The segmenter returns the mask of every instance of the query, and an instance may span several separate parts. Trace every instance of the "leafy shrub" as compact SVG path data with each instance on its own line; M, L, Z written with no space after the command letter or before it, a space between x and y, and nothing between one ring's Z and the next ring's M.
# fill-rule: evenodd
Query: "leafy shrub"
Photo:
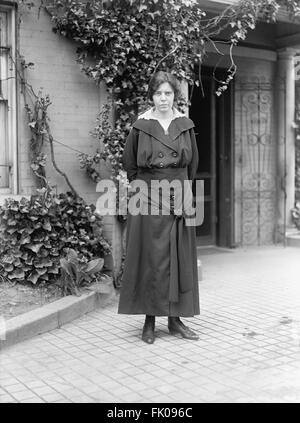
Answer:
M89 260L96 257L103 257L110 252L110 246L102 234L102 219L94 212L96 207L86 205L85 201L70 192L54 195L49 188L42 188L37 194L29 199L23 198L19 201L12 199L7 199L4 206L0 207L0 262L1 272L4 277L17 282L25 280L34 284L46 281L50 282L57 279L60 271L60 260L67 252L70 247L80 254L80 258Z
M102 268L104 263L104 259L100 258L89 261L85 258L81 259L77 252L70 248L67 253L67 257L60 259L61 271L61 279L60 284L63 290L63 294L78 294L78 289L86 283L92 282L96 277L96 275L100 272Z

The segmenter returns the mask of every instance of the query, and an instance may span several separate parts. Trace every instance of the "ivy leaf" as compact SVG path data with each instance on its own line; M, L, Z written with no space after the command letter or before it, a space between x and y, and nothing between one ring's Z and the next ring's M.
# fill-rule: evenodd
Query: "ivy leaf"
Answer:
M26 249L27 248L34 252L35 253L37 253L39 251L43 244L39 243L40 244L36 244L26 245Z
M7 229L7 231L9 234L13 234L19 230L16 228L9 228L11 229Z
M12 272L7 275L8 278L11 279L23 279L25 278L25 274L23 270L18 268L16 269Z
M47 188L43 187L45 188L37 189L36 190L39 195L43 195L47 192Z
M9 226L13 226L17 224L17 221L14 219L9 219L7 223L8 223Z
M37 268L36 271L39 276L43 275L47 273L47 269L45 268Z
M52 227L50 223L49 222L45 222L42 227L46 230L49 231L53 230L52 229Z
M35 260L34 263L35 268L38 269L46 267L51 267L53 264L54 263L50 260L46 258L42 258L44 259ZM44 270L47 271L47 269Z
M5 266L4 264L4 268L7 273L8 271L8 273L13 271L14 270L14 266L10 264L6 264Z
M21 245L28 244L32 241L31 240L30 236L25 236L27 237L21 238L20 243Z
M30 220L34 221L39 220L39 217L32 215L28 218L30 218Z
M27 278L28 281L33 282L31 283L35 285L37 282L39 278L39 274L35 271L33 272L31 272L29 276Z
M14 256L8 255L6 256L2 259L2 262L5 264L12 264L14 260Z
M143 10L147 10L147 6L142 4L141 4L138 9L138 10L140 14Z
M53 267L49 267L47 270L47 273L56 274L60 273L59 272L59 271L58 267L54 265Z

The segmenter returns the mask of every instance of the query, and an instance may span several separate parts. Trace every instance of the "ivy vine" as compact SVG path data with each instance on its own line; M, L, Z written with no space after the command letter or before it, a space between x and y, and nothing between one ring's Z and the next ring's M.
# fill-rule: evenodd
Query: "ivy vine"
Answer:
M40 187L29 199L22 197L20 201L9 197L0 208L0 262L1 280L24 283L24 281L34 284L41 283L56 283L61 271L60 258L69 252L70 248L77 251L79 259L84 263L91 259L111 255L111 246L103 235L103 224L102 219L96 211L94 205L88 205L78 194L71 183L68 177L57 165L54 152L54 142L49 123L48 109L51 104L49 95L45 95L41 92L36 93L25 77L25 70L32 67L34 63L27 63L19 55L17 64L9 51L10 59L14 63L24 99L31 135L29 147L31 167ZM43 151L46 141L49 145L52 165L59 174L63 176L71 191L57 195L54 191L47 178L45 168L47 157ZM60 285L66 293L64 280Z
M195 74L196 64L201 71L201 65L205 62L207 45L212 44L218 53L218 39L228 44L232 64L228 69L226 78L218 82L217 95L221 95L233 78L236 72L233 54L234 46L244 40L250 30L254 29L258 20L275 21L281 5L285 7L294 17L300 15L300 2L284 0L241 0L237 4L225 8L219 15L210 18L201 7L201 3L194 0L115 0L105 1L91 0L87 2L79 0L52 0L48 8L52 15L54 31L77 42L77 59L86 75L94 80L97 85L104 82L114 108L110 111L115 119L112 125L107 107L101 111L94 133L104 148L99 148L93 156L80 155L80 163L94 181L98 181L100 177L98 166L102 158L111 164L113 179L122 179L122 166L120 160L129 129L138 112L147 106L148 82L156 70L171 70L179 80L187 82L190 86L201 85L201 74Z
M77 42L77 59L84 73L95 81L97 85L104 81L109 97L109 103L114 106L105 106L99 114L94 134L99 141L100 146L94 155L79 154L80 165L96 183L100 179L99 164L102 158L111 165L113 179L123 179L121 158L126 138L132 122L140 111L147 106L148 82L156 70L171 70L180 81L184 81L191 86L196 85L201 86L201 65L205 63L207 45L212 45L218 54L218 42L227 43L231 62L224 80L217 80L217 95L221 95L227 88L236 73L236 65L234 61L234 47L246 39L248 32L254 29L258 21L275 22L281 7L285 8L294 19L300 15L300 0L242 0L225 8L220 14L215 16L207 15L198 0L40 0L40 8L45 7L52 17L54 31ZM31 8L33 3L29 0L19 0ZM195 68L199 68L199 74L195 74Z
M218 42L227 43L231 60L225 79L217 81L217 95L222 95L235 75L237 69L234 60L234 47L245 40L249 31L254 29L258 21L274 22L282 5L296 19L300 14L300 0L241 0L232 6L225 7L219 15L209 16L201 7L201 2L194 0L40 0L39 9L45 8L52 15L53 31L77 42L77 59L84 73L98 85L104 82L110 99L100 112L93 133L101 145L94 155L79 154L81 166L95 182L100 181L99 164L102 159L110 164L113 178L127 184L126 173L122 170L121 158L126 138L132 122L143 108L148 106L147 100L148 82L156 70L171 70L178 78L191 86L201 86L201 67L205 63L207 46L211 44L218 54ZM65 245L59 245L61 240L78 246L87 245L92 249L86 254L93 254L95 246L101 248L101 254L109 252L109 246L104 239L96 240L90 228L86 229L86 224L96 218L77 195L66 175L57 167L53 150L53 140L48 121L48 108L51 104L49 96L43 97L41 93L37 95L31 90L33 97L32 107L26 106L32 136L31 140L32 168L40 183L48 200L48 187L45 172L46 157L43 152L44 140L49 142L53 167L65 178L73 194L60 199L66 206L62 212L75 214L75 223L62 224L68 229L64 239L59 231L62 220L58 213L61 209L60 203L50 214L53 218L52 226L59 229L53 235L57 244L49 262L39 263L43 258L44 251L34 264L35 272L29 276L34 283L46 273L44 267L53 266L53 272L57 272L56 257L60 255ZM36 205L36 214L40 214L44 232L32 240L19 224L13 213L18 212L16 204L8 204L7 210L3 210L8 223L7 234L15 233L16 245L21 244L38 256L41 238L48 249L49 224L44 221L44 200ZM20 257L14 250L3 265L6 272L14 279L24 278L20 268L26 264L30 273L33 257L25 250ZM19 0L19 4L31 8L37 6L32 0ZM24 213L28 210L28 203L19 205ZM78 230L73 226L79 222ZM27 224L29 233L33 229ZM22 79L28 89L29 84ZM200 70L196 75L195 68Z

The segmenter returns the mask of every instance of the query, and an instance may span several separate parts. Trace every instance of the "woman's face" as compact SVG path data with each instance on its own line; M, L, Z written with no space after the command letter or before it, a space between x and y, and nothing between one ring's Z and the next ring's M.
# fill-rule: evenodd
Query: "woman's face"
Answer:
M174 92L171 86L168 82L163 82L154 93L153 95L153 99L154 105L156 109L157 110L162 113L166 113L170 111L172 109L174 101Z

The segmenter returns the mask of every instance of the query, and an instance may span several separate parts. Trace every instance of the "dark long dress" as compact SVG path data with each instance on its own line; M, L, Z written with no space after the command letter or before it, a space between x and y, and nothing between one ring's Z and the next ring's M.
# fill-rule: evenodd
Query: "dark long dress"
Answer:
M145 314L159 316L175 316L190 317L200 313L199 302L195 226L186 226L184 218L173 214L165 215L134 215L128 214L126 254L118 312L126 314ZM149 183L153 180L191 180L195 178L198 162L198 152L193 128L195 124L189 119L181 115L173 119L166 133L158 121L154 119L139 118L135 123L126 141L123 157L123 164L129 180L141 179Z

